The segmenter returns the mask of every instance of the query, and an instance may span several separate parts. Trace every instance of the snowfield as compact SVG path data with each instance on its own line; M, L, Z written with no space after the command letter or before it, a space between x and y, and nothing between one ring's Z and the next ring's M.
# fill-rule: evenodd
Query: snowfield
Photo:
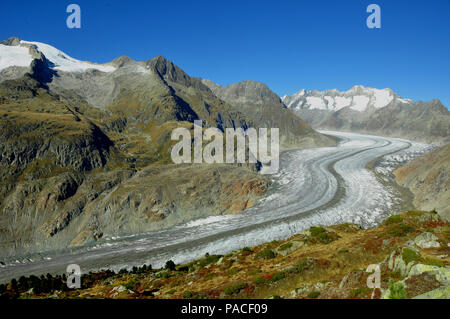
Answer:
M50 45L38 42L32 42L21 40L19 44L27 44L35 46L37 50L43 53L47 59L53 65L49 65L52 69L67 72L84 72L89 69L93 69L105 72L112 72L116 70L116 68L112 66L102 65L78 60L71 57ZM29 48L25 46L9 46L0 44L0 71L11 66L29 67L33 59L29 51Z
M353 97L351 109L358 111L364 111L367 107L369 103L370 99L369 97L360 95L359 96L355 96Z
M62 71L67 72L83 72L89 69L95 69L104 72L111 72L117 69L111 66L99 65L88 62L80 61L73 58L69 56L63 52L57 49L50 45L38 42L33 42L25 41L21 40L20 43L31 44L37 47L38 50L44 54L46 58L54 64L53 69Z
M25 47L15 46L7 46L0 43L0 71L7 68L11 66L27 67L32 63L32 58L29 53L29 49Z
M280 171L273 177L273 186L268 195L254 207L235 215L214 216L189 222L169 229L120 237L105 237L92 247L85 247L72 252L47 254L48 261L41 256L33 256L33 263L26 259L24 263L10 263L0 269L0 282L22 275L48 273L64 273L66 265L75 263L81 266L83 272L105 268L117 270L121 268L130 268L135 265L150 264L156 267L163 266L166 261L171 259L177 263L187 262L204 256L207 252L211 254L222 254L247 246L251 246L274 240L284 239L318 224L328 225L346 222L356 223L366 228L372 227L396 212L395 207L402 200L396 197L395 193L381 184L372 172L366 169L367 164L373 160L384 156L379 165L392 166L390 158L411 158L428 149L423 145L400 139L348 133L323 131L321 132L341 138L341 143L336 147L286 151L280 155Z

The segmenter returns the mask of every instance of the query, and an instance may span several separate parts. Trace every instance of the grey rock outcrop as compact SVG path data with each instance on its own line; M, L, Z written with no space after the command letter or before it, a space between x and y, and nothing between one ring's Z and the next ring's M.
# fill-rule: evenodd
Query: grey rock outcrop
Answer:
M430 248L437 248L441 246L437 240L439 239L433 234L428 232L424 232L415 238L414 241L415 245L423 249Z

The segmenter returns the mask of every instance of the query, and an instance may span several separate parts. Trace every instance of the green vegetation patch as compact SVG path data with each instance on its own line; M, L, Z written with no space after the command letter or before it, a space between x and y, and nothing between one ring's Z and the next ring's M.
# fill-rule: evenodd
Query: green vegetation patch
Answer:
M304 257L298 263L295 268L297 273L302 273L306 270L314 268L313 267L314 261L312 258Z
M202 268L208 265L218 261L221 257L224 257L221 255L209 255L209 253L206 253L204 257L198 261L198 265Z
M253 282L255 282L257 284L264 284L268 282L268 281L264 276L260 276L255 278L254 277Z
M413 261L417 261L418 263L421 259L421 256L413 250L409 248L403 248L402 253L402 257L406 264L408 264Z
M353 298L357 297L359 296L364 297L369 294L372 290L369 288L365 287L361 287L359 288L353 289L351 293L350 292L350 297Z
M422 211L409 211L405 214L408 216L412 216L416 217L418 216L422 216L424 212Z
M409 225L402 223L397 223L399 224L392 225L388 228L387 233L395 237L401 237L407 235L407 234L415 231L415 228Z
M231 295L239 293L242 289L244 289L249 285L246 283L240 283L230 286L224 288L224 293L227 295Z
M280 251L284 251L292 247L293 245L293 243L291 242L287 242L289 243L282 244L279 248Z
M275 273L262 276L259 276L251 280L255 283L258 284L270 284L286 278L286 273L284 272L275 272Z
M278 272L274 273L271 280L269 281L274 282L275 282L285 278L286 277L285 273L281 272Z
M311 236L316 237L318 237L323 234L327 232L328 231L324 228L320 226L313 226L312 228L311 226L310 230Z
M423 260L424 265L425 264L439 267L444 267L444 263L442 261L432 258L428 258L428 257Z
M450 240L450 229L446 228L443 232L443 233L447 240Z
M205 280L209 280L213 279L216 275L215 273L210 273L206 275L205 276Z
M389 285L389 292L390 290L389 298L392 299L406 299L406 293L404 284L401 282L394 282L391 278Z
M276 257L276 254L272 250L268 248L264 248L264 249L257 253L256 256L257 258L268 259L272 259Z
M135 288L138 284L138 282L133 279L131 279L122 285L124 286L124 287L129 290L135 290Z
M233 275L238 273L239 271L239 269L235 268L231 268L233 269L229 269L228 272L230 275Z
M312 238L308 238L307 241L310 241L314 243L318 241L319 242L323 244L327 244L339 238L339 237L336 233L328 231L323 227L319 226L314 226L309 229Z
M314 299L320 296L320 292L316 291L314 291L308 294L308 298Z
M186 299L192 298L194 295L195 294L191 291L187 290L183 292L182 295L183 298Z
M390 217L385 221L385 224L390 225L390 224L394 224L398 223L403 222L403 217L399 215L395 215Z
M342 231L348 233L354 233L360 230L360 226L354 224L348 223L344 223L337 226L336 227L337 230Z

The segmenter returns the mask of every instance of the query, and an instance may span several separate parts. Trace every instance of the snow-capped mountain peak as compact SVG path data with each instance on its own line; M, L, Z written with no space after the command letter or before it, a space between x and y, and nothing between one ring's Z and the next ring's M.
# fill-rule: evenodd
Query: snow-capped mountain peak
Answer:
M330 111L338 111L343 108L347 107L352 110L362 112L369 108L378 109L386 106L395 100L404 103L411 103L411 100L403 99L388 88L384 89L379 89L367 87L360 85L356 85L344 92L341 92L336 89L321 91L314 90L306 91L303 89L292 95L283 96L282 100L288 107L294 110L309 109L314 109Z
M49 65L52 69L67 72L83 72L89 69L95 69L104 72L111 72L117 69L110 65L102 65L78 60L73 58L52 46L44 43L19 40L16 38L12 38L0 44L0 71L12 66L28 67L36 56L32 53L32 47L38 52L42 53L48 61Z

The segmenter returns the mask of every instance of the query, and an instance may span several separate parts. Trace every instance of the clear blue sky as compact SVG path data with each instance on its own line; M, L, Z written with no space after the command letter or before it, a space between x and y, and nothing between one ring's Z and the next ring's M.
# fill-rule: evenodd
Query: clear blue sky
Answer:
M320 90L334 88L345 90L356 84L380 88L390 87L402 96L416 100L429 100L438 97L446 107L450 107L450 0L415 1L411 0L366 0L254 1L241 0L141 1L72 0L68 1L0 1L0 40L16 35L22 39L45 42L53 45L75 58L103 63L123 54L138 60L146 60L161 54L173 61L191 75L210 79L223 85L249 79L263 82L280 95L293 93L303 88ZM65 22L68 15L65 9L70 2L80 4L82 12L82 29L67 29ZM366 24L366 8L371 2L381 6L381 29L367 29Z

